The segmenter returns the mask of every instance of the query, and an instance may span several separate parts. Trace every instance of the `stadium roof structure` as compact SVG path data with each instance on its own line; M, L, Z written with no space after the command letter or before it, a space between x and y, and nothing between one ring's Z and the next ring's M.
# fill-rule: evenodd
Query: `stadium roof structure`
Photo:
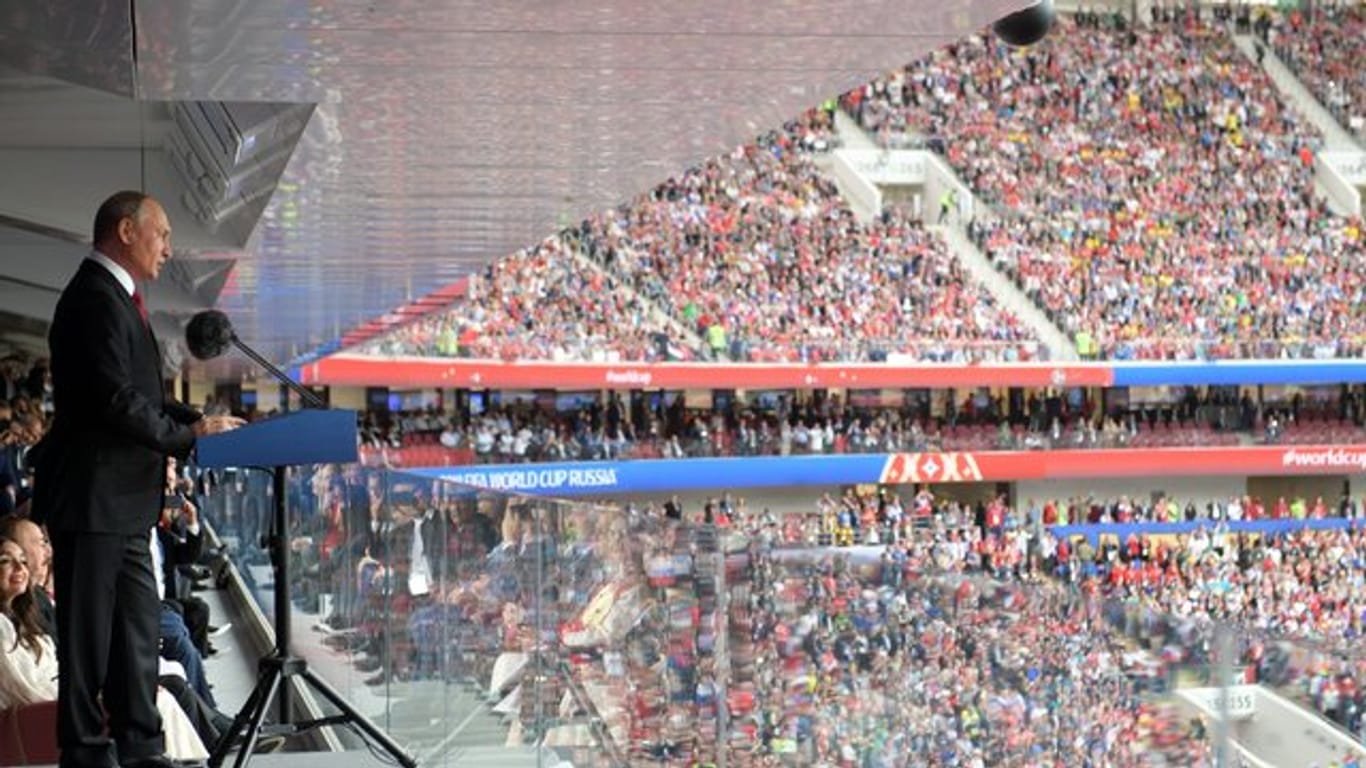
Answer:
M756 2L597 0L570 2L186 0L8 0L0 11L0 156L8 182L0 187L0 309L31 321L45 321L60 286L82 256L95 205L115 188L144 188L168 203L181 256L238 262L227 280L212 280L196 301L226 309L244 339L283 361L333 342L370 319L457 281L490 261L536 242L590 212L614 205L861 82L1029 4L1026 0L787 0Z

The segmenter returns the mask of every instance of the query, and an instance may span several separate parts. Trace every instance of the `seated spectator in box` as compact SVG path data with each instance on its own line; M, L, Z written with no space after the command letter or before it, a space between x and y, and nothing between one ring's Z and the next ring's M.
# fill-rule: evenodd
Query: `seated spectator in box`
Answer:
M26 555L17 542L0 538L0 709L56 700L58 671L55 645L51 636L42 628ZM164 728L167 755L175 759L202 760L208 756L203 740L186 713L164 688L158 688L156 704Z
M166 499L151 548L154 554L154 566L159 566L156 575L163 603L181 616L193 644L202 656L210 655L209 642L209 607L203 600L192 593L193 580L185 569L198 563L204 551L202 530L199 521L198 508L177 481L176 461L172 458L167 460L167 486Z
M54 607L52 600L51 577L52 548L42 527L26 517L16 514L0 517L0 539L7 539L19 544L26 556L41 628L46 635L55 636L56 622Z

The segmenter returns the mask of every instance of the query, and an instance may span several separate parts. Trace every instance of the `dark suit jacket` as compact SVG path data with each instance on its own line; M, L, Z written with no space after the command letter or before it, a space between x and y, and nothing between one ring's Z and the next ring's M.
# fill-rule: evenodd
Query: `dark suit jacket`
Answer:
M407 590L406 578L412 568L412 548L416 526L414 521L406 521L402 524L389 530L379 551L372 550L372 555L382 559L403 581L398 588ZM434 590L444 574L446 553L445 528L440 514L428 510L431 516L422 525L423 552L428 561L430 580Z
M39 619L42 630L56 641L58 637L55 607L51 597L45 589L37 586L34 590L38 609Z
M143 322L129 294L103 266L87 258L67 286L58 301L49 334L55 419L34 460L35 477L34 516L55 532L145 533L156 523L162 504L166 455L185 457L194 446L195 438L189 425L200 417L194 410L166 398L159 351L152 333Z
M167 527L159 525L156 530L163 552L162 567L166 593L160 597L165 600L183 600L191 594L192 581L181 576L181 566L195 564L203 553L203 535L202 526L199 533L191 533L183 518L178 517Z

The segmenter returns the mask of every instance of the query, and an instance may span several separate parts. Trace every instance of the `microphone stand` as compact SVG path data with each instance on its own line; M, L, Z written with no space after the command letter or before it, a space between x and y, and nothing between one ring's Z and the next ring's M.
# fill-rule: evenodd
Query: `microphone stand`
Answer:
M230 340L233 345L251 360L268 372L292 391L299 395L302 402L308 407L322 409L327 407L317 395L294 380L281 370L239 339L234 330L230 332Z
M270 653L259 660L257 683L229 728L217 742L208 762L209 768L219 768L234 749L239 749L235 767L242 768L250 760L259 737L274 735L293 736L322 727L352 724L376 743L403 768L416 768L418 762L387 734L362 715L338 692L309 668L306 659L291 654L292 604L290 590L290 554L288 518L286 503L288 466L257 467L272 475L273 508L271 532L267 541L274 574L274 646ZM292 723L289 678L298 678L332 704L341 714ZM230 340L238 349L298 395L307 407L325 410L326 406L316 394L296 382L240 340L234 332L230 332ZM278 698L278 725L264 724L272 699Z

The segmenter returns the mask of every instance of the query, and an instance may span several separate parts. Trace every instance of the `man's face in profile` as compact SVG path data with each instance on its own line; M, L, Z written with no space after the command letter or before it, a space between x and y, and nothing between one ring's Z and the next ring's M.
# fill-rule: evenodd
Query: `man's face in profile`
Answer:
M124 220L120 227L120 237L128 249L129 261L128 269L135 279L147 281L156 279L164 262L171 257L171 229L168 217L161 205L151 198L144 201L135 217Z

